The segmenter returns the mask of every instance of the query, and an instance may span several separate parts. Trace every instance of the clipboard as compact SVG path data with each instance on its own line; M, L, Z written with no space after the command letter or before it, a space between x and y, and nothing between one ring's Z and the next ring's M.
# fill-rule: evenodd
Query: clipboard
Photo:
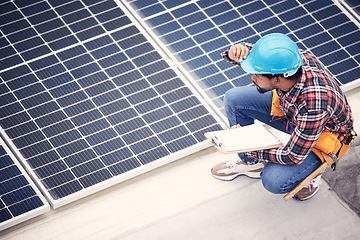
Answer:
M226 154L231 154L243 152L247 152L281 147L283 144L276 136L261 124L254 124L234 129L224 130L209 132L204 134L207 139L215 146L219 152Z

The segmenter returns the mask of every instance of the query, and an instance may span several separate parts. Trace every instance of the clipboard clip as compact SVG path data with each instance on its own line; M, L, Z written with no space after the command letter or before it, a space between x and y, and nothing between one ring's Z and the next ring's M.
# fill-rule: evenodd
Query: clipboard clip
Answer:
M215 136L213 137L212 138L212 143L217 146L220 147L222 146L222 144L219 139Z

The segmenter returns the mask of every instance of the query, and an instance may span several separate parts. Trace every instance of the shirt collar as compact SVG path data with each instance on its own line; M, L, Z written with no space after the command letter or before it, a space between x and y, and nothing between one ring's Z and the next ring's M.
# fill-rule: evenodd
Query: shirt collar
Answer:
M290 104L294 104L300 94L301 93L306 81L306 73L303 67L302 70L302 74L299 81L287 92L280 90L278 91L281 96Z

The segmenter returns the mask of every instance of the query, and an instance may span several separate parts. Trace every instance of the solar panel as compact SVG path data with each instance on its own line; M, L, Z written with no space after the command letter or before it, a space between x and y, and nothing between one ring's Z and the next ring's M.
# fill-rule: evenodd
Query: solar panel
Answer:
M349 9L350 13L354 15L354 17L356 17L359 22L360 20L360 2L356 0L343 0L339 2Z
M78 1L33 0L24 2L5 1L0 5L1 39L0 53L2 57L0 63L0 124L5 132L5 136L33 177L39 184L50 203L55 208L199 150L207 147L204 136L205 132L221 128L217 117L199 96L191 85L184 81L184 76L175 68L171 66L171 62L140 26L113 1L94 1L88 0Z
M250 75L245 73L240 67L235 67L220 58L220 54L233 44L245 41L255 43L260 37L269 33L278 32L286 34L297 43L300 48L311 51L318 57L335 77L338 83L345 88L352 88L359 85L360 63L360 33L359 24L351 20L348 13L342 11L339 5L330 0L320 1L321 0L303 1L290 0L280 1L262 0L244 1L232 0L228 1L208 0L156 1L126 0L126 6L135 12L152 31L155 38L159 38L171 54L192 77L194 83L204 94L206 99L211 102L220 115L223 114L223 94L231 88L251 84ZM357 1L345 0L353 5L356 10L360 9Z
M35 185L31 180L5 143L0 138L0 231L19 223L49 211L50 207Z

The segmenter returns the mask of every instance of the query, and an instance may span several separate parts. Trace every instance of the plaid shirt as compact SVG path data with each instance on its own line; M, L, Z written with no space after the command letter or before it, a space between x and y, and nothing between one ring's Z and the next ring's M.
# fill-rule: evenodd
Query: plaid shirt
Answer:
M248 157L265 160L281 164L300 164L308 155L314 146L322 131L348 133L353 127L353 121L351 109L342 91L338 85L326 70L324 66L313 56L309 53L304 52L300 52L303 58L302 69L302 75L299 82L287 92L278 89L276 90L279 97L280 108L285 114L288 121L295 125L295 129L291 135L289 142L283 147L246 153ZM223 55L224 59L234 64L238 64L228 58L226 51ZM243 44L251 48L254 44Z

